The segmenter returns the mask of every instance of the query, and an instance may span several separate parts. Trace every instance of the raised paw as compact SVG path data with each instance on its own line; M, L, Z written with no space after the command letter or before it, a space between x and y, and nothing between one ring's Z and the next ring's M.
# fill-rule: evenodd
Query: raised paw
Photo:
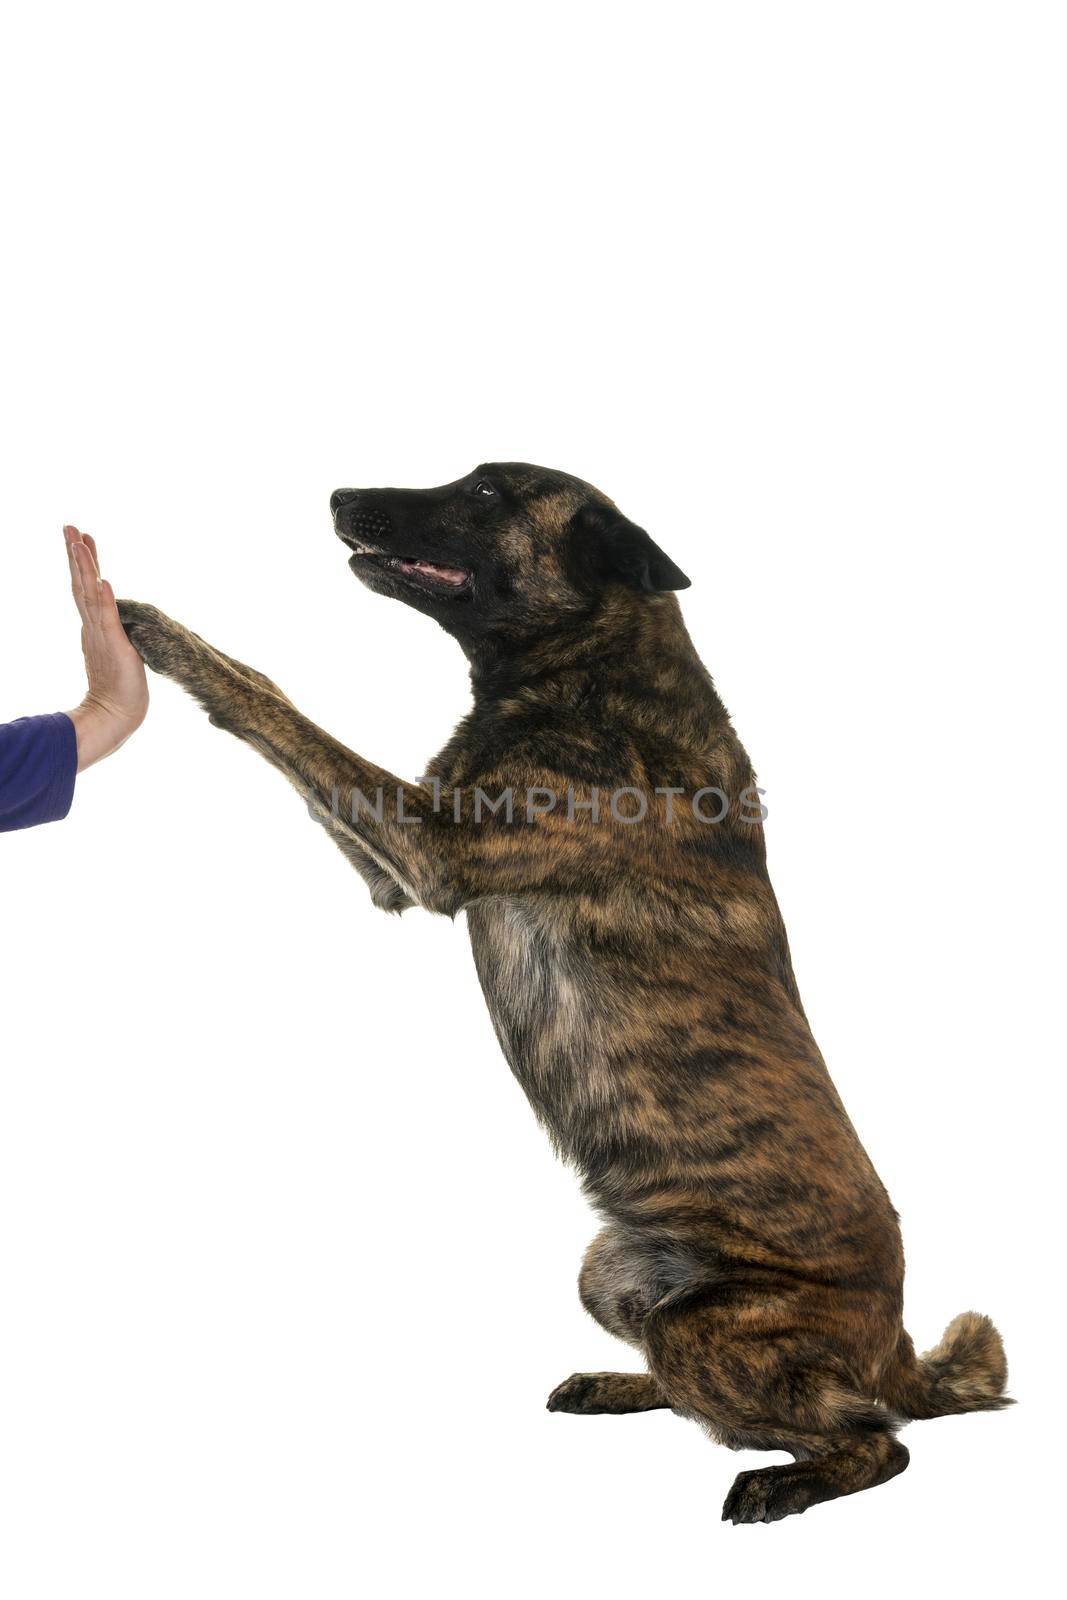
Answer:
M248 678L202 639L151 605L120 599L118 606L120 618L129 638L148 666L178 683L190 693L207 712L212 723L244 739L249 733L249 704L258 692Z
M186 630L152 605L120 598L117 603L120 618L127 636L149 667L163 675L177 675L183 658L188 652L190 636Z
M624 1414L669 1407L669 1403L655 1379L648 1374L610 1373L575 1373L552 1391L547 1402L548 1411L583 1415Z

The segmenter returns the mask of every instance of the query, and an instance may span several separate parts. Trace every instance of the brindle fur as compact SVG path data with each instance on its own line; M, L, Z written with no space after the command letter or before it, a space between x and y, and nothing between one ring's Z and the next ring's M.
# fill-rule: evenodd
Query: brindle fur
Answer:
M588 1251L579 1281L582 1301L599 1323L642 1351L647 1374L576 1374L552 1392L549 1409L585 1413L674 1408L730 1446L787 1450L796 1463L740 1474L722 1512L735 1523L773 1520L894 1477L909 1459L894 1433L903 1419L1003 1406L1006 1371L1001 1341L988 1319L966 1312L922 1361L902 1326L903 1257L896 1215L833 1086L805 1018L766 865L763 829L740 804L755 778L724 707L688 636L673 592L688 581L653 542L588 485L565 474L507 463L434 491L338 491L333 500L336 532L357 551L350 563L368 585L428 611L460 641L472 664L473 708L429 769L431 782L405 783L350 751L308 721L273 684L145 604L121 604L128 633L150 666L182 683L219 725L251 744L288 777L387 910L465 911L479 976L505 1056L560 1153L575 1166L605 1225ZM533 788L586 800L624 786L695 791L714 784L731 799L721 824L700 823L686 802L657 803L638 824L564 805L528 821L522 799ZM450 590L385 565L390 555L454 564L471 576ZM473 814L476 789L494 797L509 786L518 797L514 816ZM350 803L355 790L372 800L380 785L418 825Z

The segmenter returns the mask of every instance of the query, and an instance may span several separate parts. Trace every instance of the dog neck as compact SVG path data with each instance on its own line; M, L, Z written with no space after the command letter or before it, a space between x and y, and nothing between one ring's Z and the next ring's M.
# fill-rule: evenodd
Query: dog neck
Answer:
M506 702L513 704L517 695L529 706L573 705L590 695L603 705L618 690L618 704L636 706L646 728L662 723L664 733L688 743L688 731L701 746L711 732L729 726L728 715L689 637L676 596L669 593L649 595L618 584L608 590L592 612L568 618L551 632L527 639L487 635L467 647L476 712L488 712Z

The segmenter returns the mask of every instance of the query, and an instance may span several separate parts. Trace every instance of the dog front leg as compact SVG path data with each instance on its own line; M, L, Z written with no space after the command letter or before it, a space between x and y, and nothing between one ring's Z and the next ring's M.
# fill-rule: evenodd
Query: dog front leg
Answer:
M375 903L384 909L401 910L414 903L453 915L468 897L464 889L461 844L457 831L441 824L427 789L404 782L350 751L302 715L268 678L228 657L154 607L125 599L118 604L126 632L149 666L182 685L201 704L213 723L252 745L300 791L314 819L320 822L368 884Z

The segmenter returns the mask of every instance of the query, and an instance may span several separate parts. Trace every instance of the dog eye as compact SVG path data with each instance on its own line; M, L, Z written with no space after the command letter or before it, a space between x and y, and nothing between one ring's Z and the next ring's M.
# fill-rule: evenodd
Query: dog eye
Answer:
M477 495L487 497L492 497L496 495L496 491L492 484L485 480L479 480L474 486L473 492Z

